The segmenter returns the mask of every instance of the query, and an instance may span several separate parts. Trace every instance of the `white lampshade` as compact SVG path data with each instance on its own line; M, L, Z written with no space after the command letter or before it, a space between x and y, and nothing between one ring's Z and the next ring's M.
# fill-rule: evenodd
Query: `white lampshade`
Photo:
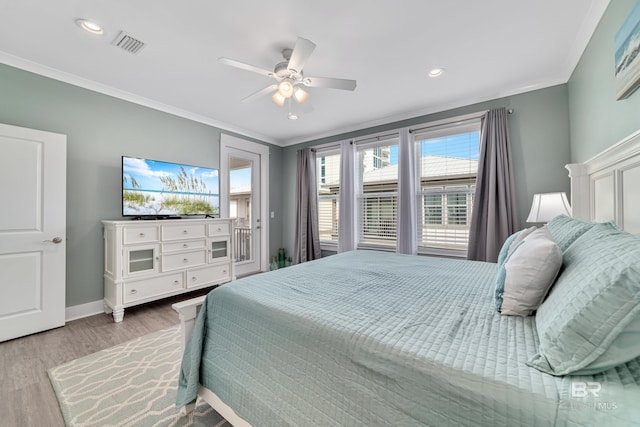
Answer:
M293 95L294 91L294 87L292 83L287 79L285 79L278 84L278 92L282 97L287 98L291 97Z
M571 216L571 208L565 192L556 192L554 193L548 193L534 194L533 201L529 215L525 222L532 223L545 223L560 215L564 215Z
M298 103L301 104L308 98L308 93L302 89L298 87L294 90L294 96Z
M274 102L280 106L284 106L284 105L286 98L282 96L279 92L275 92L272 96L272 98L273 102Z

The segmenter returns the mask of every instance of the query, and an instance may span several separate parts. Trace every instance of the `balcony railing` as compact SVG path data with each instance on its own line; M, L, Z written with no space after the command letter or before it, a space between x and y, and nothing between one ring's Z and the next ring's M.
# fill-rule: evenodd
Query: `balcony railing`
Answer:
M252 259L251 248L251 227L235 227L235 261L238 262L250 260Z

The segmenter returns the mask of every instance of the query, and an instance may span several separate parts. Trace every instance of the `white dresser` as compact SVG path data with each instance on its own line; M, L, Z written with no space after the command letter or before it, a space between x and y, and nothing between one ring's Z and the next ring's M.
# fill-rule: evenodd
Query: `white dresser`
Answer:
M104 283L104 305L106 313L113 313L114 322L122 322L125 308L170 296L234 280L233 241L234 219L180 219L179 220L117 221L102 221L104 228L105 260Z

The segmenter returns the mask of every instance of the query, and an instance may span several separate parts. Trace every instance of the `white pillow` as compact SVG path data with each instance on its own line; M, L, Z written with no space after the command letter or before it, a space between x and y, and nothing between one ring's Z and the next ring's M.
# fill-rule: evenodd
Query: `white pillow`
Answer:
M507 258L513 251L519 242L525 238L528 235L538 228L534 226L529 228L517 231L508 237L503 244L498 256L497 262L499 269L505 263Z
M545 226L534 231L523 239L517 246L504 265L505 272L504 277L504 291L502 297L501 313L507 315L527 316L532 314L542 303L549 290L554 282L562 263L562 252Z

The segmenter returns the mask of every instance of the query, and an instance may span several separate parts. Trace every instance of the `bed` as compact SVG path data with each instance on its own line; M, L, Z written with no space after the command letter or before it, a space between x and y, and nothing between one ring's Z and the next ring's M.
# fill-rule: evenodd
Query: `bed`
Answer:
M189 405L200 395L233 425L311 426L316 425L394 425L589 426L640 425L640 357L592 374L582 364L569 374L564 374L562 363L535 367L542 350L554 362L555 343L549 333L582 298L572 287L556 285L543 305L554 299L558 305L540 310L538 316L506 316L495 308L497 264L366 251L353 251L239 280L214 290L205 297L175 305L182 321L184 349L177 406ZM636 133L585 163L569 166L575 217L603 222L611 220L633 233L640 233L639 190L628 184L640 174L640 133ZM640 318L633 276L628 287L612 293L628 308L625 319ZM575 273L571 260L579 246L587 253L593 244L575 240L564 255L565 263L557 280ZM605 314L604 324L619 314ZM566 357L577 358L582 350L577 350ZM626 336L638 337L632 329ZM634 237L623 237L635 245ZM564 288L570 297L561 297ZM595 244L603 238L596 234Z

